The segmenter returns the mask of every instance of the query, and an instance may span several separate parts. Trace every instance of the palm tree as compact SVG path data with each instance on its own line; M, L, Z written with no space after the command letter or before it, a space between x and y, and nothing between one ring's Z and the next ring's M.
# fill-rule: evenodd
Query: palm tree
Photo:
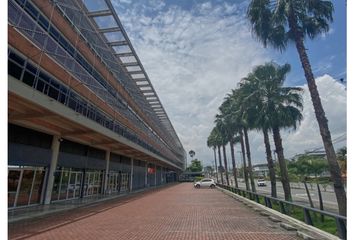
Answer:
M218 167L217 165L216 154L216 148L217 146L215 136L216 138L215 134L216 136L215 130L213 129L210 134L207 140L207 145L208 147L213 149L214 155L215 170L217 171ZM218 174L216 175L217 181L218 182L219 182L218 178Z
M231 109L233 116L237 121L239 126L238 130L240 137L241 148L243 152L243 159L245 159L245 151L247 156L248 167L245 166L244 168L248 174L250 179L252 191L256 193L256 190L252 171L253 171L251 156L250 146L248 136L248 130L251 130L253 127L252 123L252 119L246 118L247 114L245 114L245 111L247 111L247 107L246 107L241 104L243 99L242 98L244 97L241 92L240 89L236 89L232 91L231 100L232 98L231 105ZM246 187L247 189L248 181L248 177L246 177L247 179Z
M194 150L190 150L189 153L189 154L192 159L195 155L195 151Z
M242 130L239 130L240 143L241 147L242 156L243 166L244 174L244 178L246 186L246 190L249 191L250 189L248 175L249 174L248 169L246 162L244 140L243 134Z
M250 95L244 99L244 104L256 110L259 117L255 119L257 123L264 131L269 127L272 131L280 168L282 185L284 190L285 200L292 201L291 192L287 168L283 152L282 140L280 134L280 129L291 127L296 128L297 124L302 120L302 116L301 112L302 108L302 98L300 94L302 90L301 88L291 87L283 87L286 75L290 70L290 65L288 64L281 66L271 62L255 67L253 71L246 77L242 79L241 86L244 90L246 92L250 91ZM267 131L264 132L266 136Z
M223 174L222 171L223 167L222 163L221 156L220 148L222 144L222 139L221 134L218 128L216 127L214 127L212 131L213 133L214 139L214 143L216 144L218 151L219 166L218 171L220 172L221 184L224 184Z
M230 145L231 156L232 160L233 174L235 183L235 187L238 188L237 171L235 158L235 154L234 145L241 140L240 139L239 137L233 137L230 141L229 143Z
M224 121L222 117L222 115L216 115L215 124L216 122L216 128L219 130L222 142L222 147L224 159L225 174L227 185L230 185L228 171L227 159L226 155L226 151L225 147L228 142L229 138L228 133L229 135L229 129L226 127L228 127Z
M232 160L234 163L234 151L232 142L236 134L239 134L239 139L241 144L241 148L243 156L242 161L243 159L244 169L243 167L244 173L244 177L246 185L246 190L250 191L248 177L252 170L251 160L249 157L248 162L249 166L247 167L246 163L245 152L243 137L243 132L242 132L245 128L246 123L241 117L238 100L235 96L237 96L237 90L232 90L232 93L227 95L219 109L222 114L218 117L222 118L227 126L228 131L227 138L230 143ZM236 171L234 170L235 183L237 182ZM252 191L256 191L253 183Z
M279 0L275 1L267 0L252 0L248 8L247 15L252 25L252 30L264 46L270 45L276 49L283 51L287 46L288 42L294 42L305 74L320 131L330 169L331 176L333 181L340 215L346 215L346 194L335 152L332 141L327 119L322 105L304 43L305 36L313 39L320 34L327 32L329 29L329 23L333 21L332 13L334 12L333 5L330 1L318 0Z
M264 140L266 156L267 164L269 170L269 174L271 185L271 196L277 199L276 179L276 175L275 168L272 156L268 133L271 128L270 120L267 114L260 112L263 103L261 94L264 94L260 91L259 84L255 81L251 80L252 75L249 75L248 79L251 81L247 81L247 77L240 82L239 96L240 94L241 104L244 109L243 113L245 118L250 119L247 121L252 122L252 128L262 131ZM258 78L262 78L264 76L258 76ZM248 84L245 84L246 80Z

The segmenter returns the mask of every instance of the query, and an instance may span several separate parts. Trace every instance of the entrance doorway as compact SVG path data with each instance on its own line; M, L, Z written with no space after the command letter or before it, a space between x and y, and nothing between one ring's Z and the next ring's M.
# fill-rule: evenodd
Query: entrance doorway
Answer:
M129 175L128 173L114 172L110 172L109 175L107 187L107 193L109 194L114 193L118 193L127 191L129 186Z
M52 198L51 196L52 201L65 200L79 198L81 193L81 185L83 173L80 171L76 171L71 169L67 169L63 168L63 169L55 171L55 175L52 193Z
M103 171L89 171L85 173L85 179L84 184L85 182L84 189L84 196L88 196L95 195L101 193L102 182L103 178Z
M44 168L26 167L19 167L15 168L8 168L8 207L10 208L22 206L26 206L36 204L40 204L42 195L44 181L46 172Z

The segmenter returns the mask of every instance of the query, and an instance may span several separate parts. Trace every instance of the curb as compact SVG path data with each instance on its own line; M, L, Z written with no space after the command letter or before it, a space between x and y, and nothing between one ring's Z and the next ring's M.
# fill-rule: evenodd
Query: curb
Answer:
M293 218L279 212L275 210L269 208L263 205L231 192L227 190L217 187L220 191L239 201L243 203L247 206L252 204L252 209L258 208L257 212L264 216L267 216L268 218L272 217L281 221L280 225L284 228L288 226L295 228L291 231L297 231L297 236L301 237L301 238L310 240L314 239L333 240L341 240L338 237L319 229Z

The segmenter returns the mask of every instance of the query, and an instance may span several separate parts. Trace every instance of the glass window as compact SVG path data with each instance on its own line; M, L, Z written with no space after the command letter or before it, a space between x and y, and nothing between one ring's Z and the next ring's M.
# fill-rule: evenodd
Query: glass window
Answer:
M39 14L37 10L32 4L27 1L25 5L25 9L32 17L36 19L38 15Z
M27 71L25 71L23 78L23 82L26 84L30 86L33 86L35 78L35 75L34 74Z
M38 21L41 26L47 31L49 27L49 23L46 19L46 18L41 15L40 14Z
M54 39L58 40L60 36L59 32L54 28L52 27L54 26L50 26L50 27L49 31L51 35Z
M19 191L17 202L17 206L28 205L29 201L29 197L31 190L33 179L34 174L34 170L24 170L20 188L20 193Z
M22 67L19 66L11 61L8 61L8 74L16 78L16 79L20 79L22 71Z

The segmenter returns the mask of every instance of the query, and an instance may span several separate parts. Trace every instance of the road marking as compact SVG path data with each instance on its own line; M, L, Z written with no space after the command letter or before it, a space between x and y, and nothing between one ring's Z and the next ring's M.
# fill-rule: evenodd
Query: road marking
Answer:
M327 201L323 201L324 204L333 205L337 206L337 203L335 202ZM304 199L308 199L307 194L302 194L305 196L297 196L300 194L296 194L294 195L298 198ZM257 191L261 191L269 194L269 191L261 189L257 189ZM284 196L284 194L282 193L277 192L277 195L281 195ZM320 201L316 199L312 199L314 200L313 201L318 202ZM312 195L314 194L309 194Z

